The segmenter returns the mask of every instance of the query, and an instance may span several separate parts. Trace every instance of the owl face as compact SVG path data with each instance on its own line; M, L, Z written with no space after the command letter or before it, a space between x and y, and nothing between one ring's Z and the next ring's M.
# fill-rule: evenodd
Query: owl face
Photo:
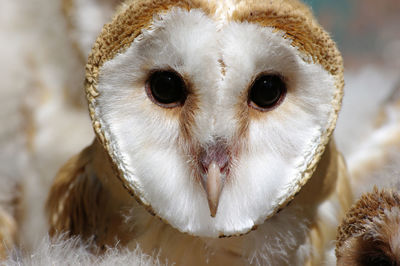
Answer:
M143 204L149 207L155 214L180 231L199 236L213 237L244 234L273 215L287 204L308 180L327 142L335 121L338 107L333 104L337 100L341 88L337 88L337 78L320 64L313 62L312 56L302 52L284 32L274 27L266 27L256 23L230 20L226 18L230 8L217 7L212 13L201 8L188 8L173 6L154 15L147 26L142 29L125 48L102 63L94 79L88 74L87 85L90 108L95 129L117 168L126 187L134 193Z

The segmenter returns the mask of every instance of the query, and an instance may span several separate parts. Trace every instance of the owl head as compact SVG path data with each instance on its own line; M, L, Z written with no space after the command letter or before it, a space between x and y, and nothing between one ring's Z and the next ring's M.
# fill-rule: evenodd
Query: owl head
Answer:
M88 60L85 84L90 114L97 137L107 152L125 188L147 209L181 232L204 237L232 236L246 233L274 215L291 201L311 177L331 136L341 104L343 81L342 59L334 43L315 21L308 9L298 1L280 0L263 1L161 0L137 0L124 3L110 24L105 25L93 48Z

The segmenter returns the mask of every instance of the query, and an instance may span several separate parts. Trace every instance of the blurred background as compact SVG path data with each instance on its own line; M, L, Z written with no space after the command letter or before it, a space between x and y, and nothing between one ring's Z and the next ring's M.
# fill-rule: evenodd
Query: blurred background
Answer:
M0 0L0 182L0 207L17 217L23 231L25 247L34 247L38 240L37 236L45 233L43 209L46 193L56 172L66 160L91 142L94 136L84 99L83 83L85 70L85 62L91 46L104 23L110 20L114 10L120 1L116 0L20 0L16 1ZM360 152L365 152L360 148L360 143L367 141L371 133L377 126L375 118L385 103L398 95L400 71L400 0L305 0L312 8L321 25L329 32L338 45L344 57L346 82L344 104L335 134L339 147L344 153L350 166ZM14 206L21 194L28 195L22 200L23 212ZM32 226L38 230L31 230Z
M311 6L320 23L331 35L336 42L344 58L346 87L343 108L336 132L338 143L342 151L349 155L354 152L358 144L374 126L371 118L376 116L377 110L399 88L400 76L400 0L384 0L379 2L372 0L306 0L305 2Z
M372 64L383 65L389 67L400 67L400 2L397 0L384 0L379 2L372 0L306 0L307 3L312 6L314 12L318 18L320 23L330 32L337 43L345 59L346 66L351 68L356 67L361 67L366 64Z

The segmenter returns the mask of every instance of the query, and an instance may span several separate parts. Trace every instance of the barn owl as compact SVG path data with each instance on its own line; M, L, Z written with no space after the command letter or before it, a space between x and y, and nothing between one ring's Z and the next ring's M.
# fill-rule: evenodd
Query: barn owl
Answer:
M338 265L352 265L356 266L373 265L398 265L400 258L400 196L397 191L391 189L379 190L375 187L371 192L363 194L346 215L338 230L336 253L338 260Z
M296 265L320 265L328 260L325 251L331 250L337 223L351 202L351 195L345 165L332 137L343 94L343 68L341 55L327 33L318 24L307 7L296 0L249 1L163 0L126 1L118 10L111 23L105 26L94 44L86 66L85 86L91 120L96 136L92 144L67 162L60 170L52 186L47 203L51 235L67 232L85 239L92 238L100 249L118 244L133 249L139 246L148 254L159 254L160 258L179 265L241 265L245 264Z

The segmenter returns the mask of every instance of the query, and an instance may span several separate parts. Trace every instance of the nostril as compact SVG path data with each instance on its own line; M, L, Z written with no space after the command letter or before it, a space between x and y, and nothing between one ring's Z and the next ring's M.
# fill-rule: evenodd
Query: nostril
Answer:
M208 172L208 168L212 160L211 156L208 154L207 150L203 150L200 155L199 161L200 163L201 169L202 169L204 173L206 173Z
M223 144L219 142L218 142L214 144L206 147L206 149L200 154L200 158L199 159L202 170L206 173L207 172L209 167L212 162L215 162L218 167L219 168L221 173L227 171L227 169L229 165L230 158L227 147Z
M206 173L208 172L208 168L209 164L207 164L204 160L200 160L200 165L203 172Z
M220 169L220 171L221 173L226 171L226 170L228 166L229 160L228 156L226 156L222 161L218 162L217 163Z
M213 152L214 153L213 158L214 162L215 161L219 168L221 173L225 171L226 171L227 168L230 160L230 158L228 150L226 146L221 144L216 146Z

